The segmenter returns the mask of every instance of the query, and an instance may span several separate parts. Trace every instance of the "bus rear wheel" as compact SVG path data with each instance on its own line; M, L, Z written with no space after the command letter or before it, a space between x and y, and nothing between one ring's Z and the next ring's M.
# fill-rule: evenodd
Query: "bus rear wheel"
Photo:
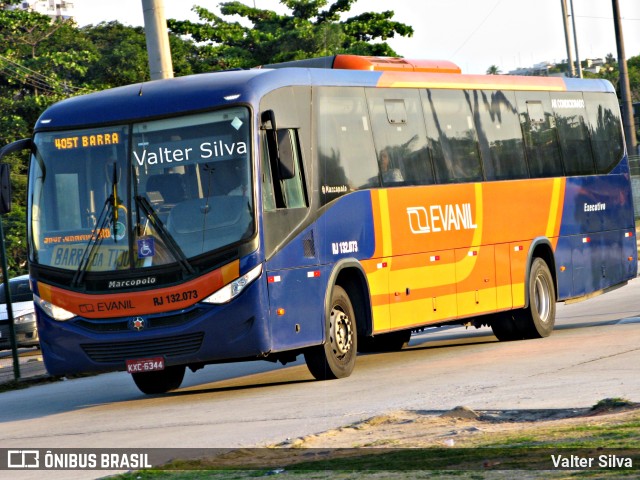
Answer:
M507 341L522 340L524 337L521 329L515 314L515 312L510 311L508 312L502 312L492 315L491 326L493 333L499 341Z
M185 372L185 366L171 366L159 371L136 373L132 374L133 380L140 391L146 394L155 394L164 393L178 388L182 382Z
M556 299L553 278L546 262L538 257L533 260L530 271L528 286L529 306L523 309L494 314L491 324L494 335L501 341L507 341L548 337L552 333L555 323Z
M320 380L336 379L348 377L354 369L357 352L357 337L356 318L350 298L343 288L337 285L332 288L330 308L325 323L325 344L305 350L304 356L307 365L314 378Z
M535 258L531 267L529 279L529 306L521 311L521 317L520 322L524 338L528 339L548 337L552 333L555 324L556 302L555 290L553 278L549 269L545 261L540 258Z

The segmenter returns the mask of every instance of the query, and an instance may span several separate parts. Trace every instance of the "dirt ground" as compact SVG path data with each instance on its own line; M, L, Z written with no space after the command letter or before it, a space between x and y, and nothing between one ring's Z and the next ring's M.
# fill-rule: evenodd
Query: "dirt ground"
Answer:
M314 448L408 447L413 448L440 447L470 447L489 442L494 443L504 437L521 434L527 435L571 427L606 425L613 425L640 419L640 403L626 403L622 405L612 405L604 401L603 405L587 409L505 410L481 410L475 411L467 407L459 407L444 413L425 411L400 411L374 417L355 424L300 438L290 439L273 447Z
M488 446L521 447L532 452L540 451L530 446L543 447L544 464L531 464L525 470L502 463L511 460L508 453L502 457L490 456L463 461L462 470L446 475L438 469L438 479L513 479L515 471L520 480L554 479L555 480L574 479L572 471L550 471L548 452L557 452L567 456L575 450L562 450L565 446L577 448L588 445L582 452L600 454L602 448L636 448L640 439L640 431L636 426L640 421L640 404L618 399L607 399L588 409L508 410L475 410L465 407L458 407L445 413L429 411L398 411L339 428L299 438L293 438L267 448L233 450L211 461L216 465L243 465L248 469L254 465L271 466L268 475L301 478L333 478L344 480L365 478L374 480L381 479L431 478L430 470L416 469L405 463L386 468L384 462L381 467L359 469L357 456L367 455L364 451L371 447L372 454L425 448L436 452L441 458L450 447L452 452L478 451L484 456L488 450L479 448ZM617 477L637 478L637 462L630 469L604 471L579 472L584 479ZM336 460L344 462L332 467L326 464L296 473L295 465ZM255 478L250 475L233 478ZM345 459L348 466L344 472Z

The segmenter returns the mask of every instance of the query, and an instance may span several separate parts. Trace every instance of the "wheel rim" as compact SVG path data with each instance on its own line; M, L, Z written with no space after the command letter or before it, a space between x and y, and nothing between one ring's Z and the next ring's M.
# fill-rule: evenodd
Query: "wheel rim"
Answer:
M550 286L546 277L539 275L536 278L534 288L534 295L535 307L541 322L545 323L549 321L551 307L550 292Z
M334 306L330 315L330 340L332 349L337 358L342 358L350 352L353 343L352 334L351 321L348 315L342 310L338 306Z

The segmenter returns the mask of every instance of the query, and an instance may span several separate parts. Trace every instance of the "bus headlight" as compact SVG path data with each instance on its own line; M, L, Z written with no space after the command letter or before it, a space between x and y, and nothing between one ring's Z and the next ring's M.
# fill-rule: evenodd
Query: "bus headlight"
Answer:
M244 275L223 287L202 301L203 303L223 304L228 302L237 296L250 284L262 274L262 265L260 264Z
M70 312L47 301L42 299L36 295L34 295L34 301L43 309L46 314L55 320L60 321L66 321L75 316L75 314Z

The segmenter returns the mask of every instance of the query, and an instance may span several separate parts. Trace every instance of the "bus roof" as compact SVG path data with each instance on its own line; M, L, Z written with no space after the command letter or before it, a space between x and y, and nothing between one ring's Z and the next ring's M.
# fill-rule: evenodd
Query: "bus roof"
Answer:
M440 73L461 73L461 69L455 64L449 61L443 60L420 60L390 57L365 56L342 54L320 57L265 65L259 68L285 68L289 67L308 68L339 69L353 70L384 71L421 72Z
M208 73L148 82L121 87L71 98L54 104L43 113L36 125L36 131L91 127L101 125L136 121L210 109L240 103L256 105L262 96L275 89L295 85L418 88L533 90L566 91L597 91L614 92L613 86L605 80L587 80L556 77L523 77L503 75L470 75L455 73L444 73L393 71L378 71L308 68L291 68L269 69L257 69Z

